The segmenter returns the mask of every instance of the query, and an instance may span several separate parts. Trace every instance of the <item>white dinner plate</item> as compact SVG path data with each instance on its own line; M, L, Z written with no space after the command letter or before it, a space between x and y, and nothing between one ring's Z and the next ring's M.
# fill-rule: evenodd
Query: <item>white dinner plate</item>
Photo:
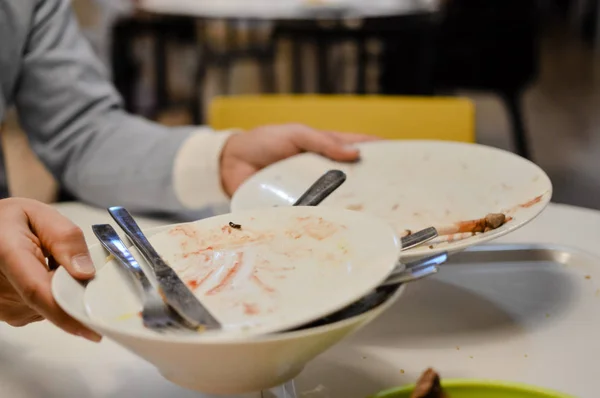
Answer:
M391 223L399 236L431 226L444 230L452 229L464 221L480 219L491 213L504 213L509 221L499 228L485 233L444 235L425 245L406 250L402 258L412 258L446 251L452 252L505 235L532 220L546 207L552 197L552 184L545 172L533 163L509 152L481 145L439 141L400 141L379 141L360 144L361 161L351 164L341 164L312 153L305 153L277 163L264 169L247 180L235 193L231 205L233 211L275 206L290 206L320 176L329 169L340 169L347 173L347 181L321 205L367 212Z
M208 309L223 325L223 330L202 334L223 337L254 335L286 330L297 327L334 312L356 301L370 292L386 278L393 269L400 254L400 241L388 224L374 217L356 212L315 207L290 207L261 209L230 214L174 226L148 238L155 248ZM100 269L95 278L87 286L85 293L85 306L90 318L105 324L133 330L140 333L155 333L144 328L140 316L141 302L130 275L113 259ZM139 252L130 248L148 275L152 274Z

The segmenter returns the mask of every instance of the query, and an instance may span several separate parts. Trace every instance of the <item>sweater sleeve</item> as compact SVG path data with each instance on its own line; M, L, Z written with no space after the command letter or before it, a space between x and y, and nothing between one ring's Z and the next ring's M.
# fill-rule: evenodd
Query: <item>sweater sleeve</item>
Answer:
M214 132L206 127L168 128L128 114L123 110L121 100L106 76L106 72L80 31L68 0L37 0L14 99L21 122L28 135L32 148L57 179L73 194L83 201L103 207L115 205L126 206L134 211L175 213L199 210L214 206L220 207L228 200L222 189L219 176L219 161L221 150L229 134Z

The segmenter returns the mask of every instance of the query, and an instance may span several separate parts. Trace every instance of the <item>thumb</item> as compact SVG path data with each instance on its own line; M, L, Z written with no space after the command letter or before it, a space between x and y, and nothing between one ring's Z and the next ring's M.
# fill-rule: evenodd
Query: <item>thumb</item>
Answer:
M25 211L34 234L38 237L46 255L51 256L57 263L65 268L74 278L81 279L89 279L94 276L95 270L82 230L52 207L38 202L31 202L25 207Z
M330 134L303 126L299 126L297 132L292 135L294 143L299 150L318 153L337 161L349 162L358 160L360 154L358 149L352 145L339 140L334 136Z

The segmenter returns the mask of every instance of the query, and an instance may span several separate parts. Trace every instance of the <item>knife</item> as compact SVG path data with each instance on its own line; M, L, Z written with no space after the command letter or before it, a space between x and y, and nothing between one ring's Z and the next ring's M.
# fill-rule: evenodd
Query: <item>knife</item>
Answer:
M198 327L203 327L208 330L220 329L221 325L216 319L202 304L189 288L179 277L176 273L161 257L156 251L145 236L132 216L124 207L110 207L108 210L112 217L146 259L153 270L156 278L161 295L167 304L189 323Z

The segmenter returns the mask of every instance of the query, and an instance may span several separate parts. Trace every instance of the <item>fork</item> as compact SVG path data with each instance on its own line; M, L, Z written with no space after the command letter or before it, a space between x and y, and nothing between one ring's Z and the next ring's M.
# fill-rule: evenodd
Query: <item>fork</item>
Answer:
M141 313L144 326L148 328L159 332L163 332L171 330L198 329L189 324L164 302L158 291L152 284L137 261L120 238L112 226L107 224L92 225L93 232L109 253L113 255L124 268L133 276L142 298L143 308Z

